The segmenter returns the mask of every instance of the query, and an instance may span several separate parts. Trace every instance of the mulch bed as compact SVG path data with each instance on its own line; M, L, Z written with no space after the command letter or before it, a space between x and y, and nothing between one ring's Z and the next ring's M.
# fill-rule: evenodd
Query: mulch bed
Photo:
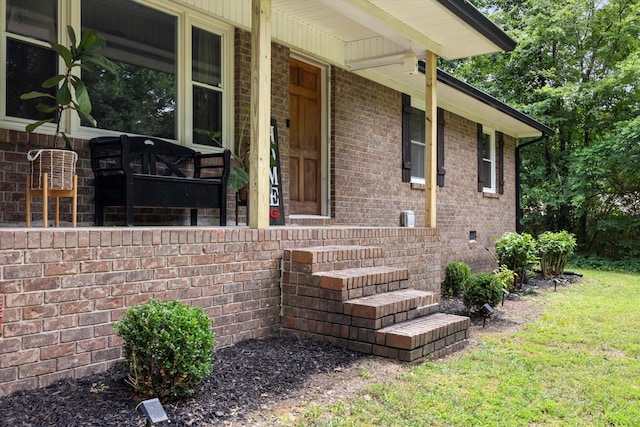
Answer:
M188 426L222 426L226 420L241 419L245 413L258 409L261 404L290 397L313 374L330 372L353 364L363 355L321 342L288 338L267 338L247 340L216 352L213 372L201 385L191 398L173 403L164 403L164 408L171 423L161 423L157 425ZM145 418L135 411L138 401L133 394L132 389L125 381L126 374L120 369L114 368L106 372L76 380L63 380L42 389L18 392L0 399L0 426L14 427L129 426L145 426Z

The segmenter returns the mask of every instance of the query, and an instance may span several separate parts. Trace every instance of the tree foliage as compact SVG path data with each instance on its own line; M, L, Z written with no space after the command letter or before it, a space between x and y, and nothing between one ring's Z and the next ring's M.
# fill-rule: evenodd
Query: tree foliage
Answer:
M640 0L478 0L475 4L519 42L514 51L441 64L445 69L527 113L556 130L556 134L543 143L533 144L522 150L523 227L526 231L535 235L547 230L555 231L566 230L576 235L582 251L615 258L636 257L640 255L640 169L637 165L640 158L640 57Z

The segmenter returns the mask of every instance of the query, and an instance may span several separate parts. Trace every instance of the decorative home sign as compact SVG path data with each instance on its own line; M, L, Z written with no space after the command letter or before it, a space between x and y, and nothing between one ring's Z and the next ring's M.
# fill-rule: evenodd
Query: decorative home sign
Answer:
M270 207L269 209L270 225L285 225L284 211L284 207L282 195L279 148L277 129L277 121L272 118L271 123L270 165L270 182L271 186L270 195Z

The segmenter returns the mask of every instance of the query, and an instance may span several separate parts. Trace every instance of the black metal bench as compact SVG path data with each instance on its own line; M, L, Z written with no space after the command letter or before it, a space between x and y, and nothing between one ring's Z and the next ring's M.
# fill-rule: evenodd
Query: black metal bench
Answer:
M229 150L213 154L203 154L189 148L171 143L157 138L122 135L118 137L99 137L91 140L91 163L95 178L95 225L104 225L104 207L117 206L125 208L125 222L127 226L134 226L134 207L191 208L191 225L197 225L198 209L215 208L220 209L220 226L226 226L226 204L231 155Z

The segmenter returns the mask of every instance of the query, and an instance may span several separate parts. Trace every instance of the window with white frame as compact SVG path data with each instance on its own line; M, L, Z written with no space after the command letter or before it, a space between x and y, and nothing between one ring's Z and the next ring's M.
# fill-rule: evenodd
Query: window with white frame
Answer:
M425 183L425 112L417 108L413 107L411 109L411 121L410 125L411 133L411 181L418 183Z
M492 193L496 191L496 163L495 136L494 132L490 132L485 129L482 135L482 165L483 191Z
M232 58L233 28L172 4L154 1L109 0L107 8L103 0L6 0L6 19L4 29L7 37L6 86L3 117L10 122L13 118L34 120L43 118L34 106L19 99L21 93L39 89L43 80L57 73L58 59L47 42L55 39L68 46L65 27L71 24L74 28L93 29L106 39L108 45L100 52L119 66L115 75L103 70L82 70L82 77L88 87L93 107L92 114L102 130L155 136L177 140L185 144L215 145L210 139L202 135L194 136L193 130L198 128L219 133L218 141L232 141ZM92 130L71 119L68 131L91 136ZM77 21L67 21L65 17L75 17Z

